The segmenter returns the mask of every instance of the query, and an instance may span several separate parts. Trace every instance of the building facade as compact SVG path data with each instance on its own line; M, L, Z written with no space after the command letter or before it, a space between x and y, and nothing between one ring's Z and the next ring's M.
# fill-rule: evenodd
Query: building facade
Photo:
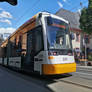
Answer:
M76 57L80 58L81 55L81 59L84 58L85 60L88 59L89 56L91 56L91 59L90 59L92 62L92 35L89 35L83 32L83 30L81 30L79 26L80 26L79 20L80 18L80 13L78 12L72 12L61 8L60 10L56 12L56 15L65 19L69 21L70 32L74 37L74 39L72 41L72 46L74 50L75 54L75 59Z
M82 31L79 27L80 23L79 24L80 14L78 12L74 13L72 12L61 8L57 13L56 11L56 15L65 19L69 21L69 25L71 34L75 37L74 38L72 41L72 46L74 50L74 51L79 52L83 51L82 50L82 45L83 41L82 43L83 39L82 41L83 38Z

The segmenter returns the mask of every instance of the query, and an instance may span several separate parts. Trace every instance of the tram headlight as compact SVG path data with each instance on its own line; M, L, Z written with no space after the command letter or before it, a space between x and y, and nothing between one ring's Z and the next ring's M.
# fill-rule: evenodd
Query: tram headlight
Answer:
M72 56L74 54L72 52L68 52L68 56Z
M48 55L57 55L57 52L48 52Z

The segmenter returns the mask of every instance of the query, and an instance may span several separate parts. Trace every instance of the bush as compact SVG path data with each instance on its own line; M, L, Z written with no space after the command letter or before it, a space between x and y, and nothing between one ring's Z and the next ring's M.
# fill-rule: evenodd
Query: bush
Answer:
M88 55L88 61L92 61L92 54L90 55Z

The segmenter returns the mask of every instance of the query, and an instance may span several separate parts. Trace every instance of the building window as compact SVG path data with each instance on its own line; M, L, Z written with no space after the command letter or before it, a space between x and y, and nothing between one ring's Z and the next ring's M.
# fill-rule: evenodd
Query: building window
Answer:
M78 32L77 34L76 32L76 41L80 42L79 41L79 37L80 37Z
M84 39L86 44L90 43L90 39L88 35L85 35Z
M71 36L74 41L75 37L74 32L71 32Z

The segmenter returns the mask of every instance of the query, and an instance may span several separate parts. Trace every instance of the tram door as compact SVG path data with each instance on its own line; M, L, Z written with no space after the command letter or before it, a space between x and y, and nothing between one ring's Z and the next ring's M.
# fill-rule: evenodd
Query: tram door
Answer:
M34 47L35 43L34 45L35 40L34 35L33 29L32 31L29 31L27 35L27 68L32 70L33 72L34 68L34 53L35 55Z
M43 41L42 28L40 25L39 27L37 27L32 30L28 32L27 37L27 63L29 68L30 66L30 69L34 70L34 57L38 55L42 50L43 52ZM39 58L38 57L38 59L39 59ZM38 60L38 62L39 62L39 61Z

